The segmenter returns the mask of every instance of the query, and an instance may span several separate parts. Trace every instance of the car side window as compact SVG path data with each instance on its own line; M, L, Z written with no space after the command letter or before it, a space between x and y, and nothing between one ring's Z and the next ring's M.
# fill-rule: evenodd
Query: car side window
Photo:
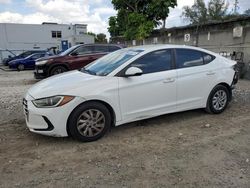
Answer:
M136 67L140 68L143 72L143 74L153 73L158 72L169 70L171 69L172 65L172 54L170 49L166 49L168 50L160 50L152 52L149 53L136 60L132 63L131 62L130 67Z
M96 45L98 46L94 46L94 50L95 48L94 52L97 53L104 53L109 52L108 46L100 45Z
M199 51L190 49L176 49L176 64L177 68L184 68L196 66L203 65L203 53Z
M37 59L45 56L43 55L45 54L36 54L32 56L32 59Z
M207 64L211 62L215 59L215 57L209 54L205 53L203 53L204 64Z
M109 46L109 52L113 52L117 50L122 49L120 47L116 46Z
M77 55L82 55L89 54L93 53L94 49L93 50L93 46L82 46L80 47L73 51L75 52L72 53L77 53Z

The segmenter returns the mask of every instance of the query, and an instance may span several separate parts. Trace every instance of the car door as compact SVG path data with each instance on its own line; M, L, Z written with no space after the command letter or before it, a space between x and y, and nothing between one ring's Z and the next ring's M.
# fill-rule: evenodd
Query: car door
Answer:
M210 92L211 88L214 83L214 80L216 72L213 71L213 66L209 62L213 61L214 57L213 56L197 50L189 49L175 49L176 53L177 79L177 110L185 110L203 107L206 103L207 97Z
M76 49L71 53L67 59L67 60L70 65L71 69L78 69L83 67L93 61L93 59L92 55L94 52L94 47L91 45L88 46L84 45L86 46L81 46Z
M31 55L28 59L26 59L25 63L25 67L28 68L34 68L35 66L35 60L40 58L44 55L42 54L37 54L39 53Z
M136 120L147 118L166 113L175 111L176 107L176 71L173 67L172 56L172 50L167 49L151 52L141 57L133 62L127 67L123 70L121 76L130 67L136 67L140 68L143 72L142 76L119 77L119 91L121 112L123 117L123 121L127 121Z

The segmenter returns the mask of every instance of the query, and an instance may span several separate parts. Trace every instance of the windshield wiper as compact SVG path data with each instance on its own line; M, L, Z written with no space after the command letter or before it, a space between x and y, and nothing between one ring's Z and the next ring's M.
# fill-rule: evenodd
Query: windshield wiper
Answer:
M84 68L82 68L81 71L85 73L91 74L92 75L96 75L96 73L92 71L88 70Z

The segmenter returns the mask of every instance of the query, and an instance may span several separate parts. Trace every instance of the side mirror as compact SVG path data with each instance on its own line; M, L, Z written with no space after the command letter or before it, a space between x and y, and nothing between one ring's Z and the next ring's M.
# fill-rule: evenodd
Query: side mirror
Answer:
M143 74L143 72L140 68L136 67L131 67L127 69L125 73L125 77L134 76L139 76Z
M75 51L76 52L73 52L69 55L74 56L78 56L79 54L79 53Z

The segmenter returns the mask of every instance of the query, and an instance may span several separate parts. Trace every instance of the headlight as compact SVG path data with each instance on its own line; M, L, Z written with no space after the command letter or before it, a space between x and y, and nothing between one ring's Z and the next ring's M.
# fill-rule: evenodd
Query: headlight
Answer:
M52 97L45 98L39 99L37 99L32 101L34 105L38 108L49 108L61 106L69 102L75 98L72 96L54 96Z
M49 60L45 60L41 61L36 61L35 64L38 65L43 65L47 63L48 61Z

